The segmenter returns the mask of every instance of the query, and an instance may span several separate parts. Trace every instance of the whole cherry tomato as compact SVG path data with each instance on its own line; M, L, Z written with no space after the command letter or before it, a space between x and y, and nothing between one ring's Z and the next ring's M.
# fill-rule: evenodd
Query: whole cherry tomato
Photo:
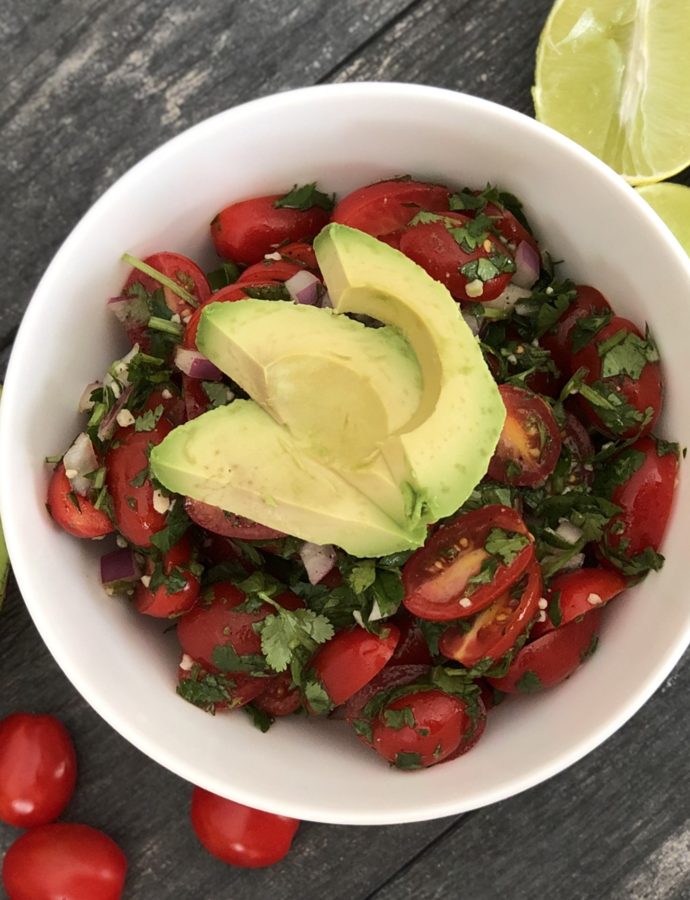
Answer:
M488 468L489 477L494 480L516 486L532 487L542 484L554 470L561 451L561 439L558 426L549 404L538 395L529 390L508 384L501 384L499 390L506 409L506 417L497 446Z
M464 513L436 530L423 547L415 552L403 566L402 581L405 592L403 602L408 611L421 618L433 621L446 621L469 616L487 607L519 579L534 556L534 540L521 517L514 509L498 505L490 505L483 508Z
M61 823L53 823L31 829L16 840L5 855L2 871L4 885L10 900L101 900L120 900L123 891L127 868L126 858L116 843L103 832L84 825Z
M244 270L237 280L237 285L266 285L268 281L282 284L297 273L304 270L304 266L299 263L282 259L276 260L265 258Z
M113 523L104 511L96 508L89 499L75 493L65 471L64 463L60 462L53 471L48 487L47 502L48 511L56 523L73 536L86 539L99 538L114 531Z
M196 786L192 792L191 811L192 826L200 842L213 856L231 865L248 868L259 868L273 865L285 857L289 851L300 823L297 819L264 812L218 796Z
M190 567L195 559L195 549L188 535L184 535L179 541L163 554L156 567L154 557L148 556L146 563L146 573L150 580L160 573L164 582L153 587L138 581L134 594L134 603L139 612L153 617L164 618L178 615L191 609L196 603L200 588L200 580Z
M347 225L377 237L383 236L402 228L420 211L430 211L439 212L448 210L450 191L444 186L404 179L383 181L360 188L350 193L337 204L332 214L332 221Z
M329 221L329 212L319 206L313 206L305 210L276 206L276 202L283 200L286 195L275 194L233 203L221 210L211 223L211 236L218 255L242 265L251 265L260 261L265 255L275 251L281 244L313 238Z
M77 766L74 746L66 727L54 716L15 713L0 721L0 820L16 827L25 828L46 824L58 818L72 797L76 781Z
M410 665L431 665L432 661L428 645L418 621L412 616L407 613L402 607L391 621L398 627L400 634L399 640L389 664L393 666Z
M269 540L285 536L279 531L255 522L242 516L231 513L206 503L186 497L185 506L187 513L192 520L205 529L219 535L246 540Z

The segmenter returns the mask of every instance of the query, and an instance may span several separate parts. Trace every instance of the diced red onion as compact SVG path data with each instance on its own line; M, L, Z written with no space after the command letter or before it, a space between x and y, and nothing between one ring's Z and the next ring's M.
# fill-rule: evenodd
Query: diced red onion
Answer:
M66 473L75 492L83 496L87 495L91 487L91 481L83 476L94 471L98 468L98 462L92 442L88 435L82 431L75 440L63 457L63 461Z
M93 407L94 403L91 399L91 394L96 390L102 387L101 382L95 382L86 386L81 396L78 407L78 412L89 412Z
M299 552L300 557L307 573L308 578L311 584L317 584L334 568L336 561L336 551L332 545L320 545L308 542L305 542Z
M561 567L560 571L565 572L573 571L582 567L584 563L585 559L584 553L578 553L573 556L570 560Z
M214 364L198 351L181 347L177 347L175 354L175 365L182 372L192 378L210 381L218 380L222 379L223 374Z
M133 552L129 547L113 551L102 556L100 562L101 581L104 586L116 584L122 582L133 582L139 579L142 571Z
M504 310L506 311L511 309L520 301L525 299L531 295L531 291L514 283L510 283L499 296L490 301L485 301L482 305L488 308Z
M285 286L294 302L299 304L308 305L318 305L321 295L322 283L317 277L307 270L302 270L293 275L285 282Z
M539 277L541 264L540 258L538 253L532 245L527 241L523 241L518 245L515 256L516 271L513 276L512 281L516 286L527 288L532 286Z
M122 392L113 406L104 417L98 426L97 435L100 441L104 441L109 440L114 434L117 424L117 417L120 412L125 406L132 391L132 386L127 386Z

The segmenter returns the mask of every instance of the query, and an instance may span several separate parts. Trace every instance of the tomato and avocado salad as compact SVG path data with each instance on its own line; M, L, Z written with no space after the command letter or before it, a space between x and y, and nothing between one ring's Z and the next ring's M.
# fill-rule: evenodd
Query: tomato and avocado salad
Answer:
M209 235L222 262L208 274L181 254L162 251L143 260L124 255L132 268L112 308L132 348L81 396L85 427L65 453L53 458L47 508L59 526L77 537L115 541L101 559L101 577L107 593L126 595L141 614L174 621L181 650L177 690L182 698L212 714L242 707L263 731L278 717L298 713L344 720L364 743L401 770L427 767L464 754L480 739L491 707L508 692L537 692L567 679L595 649L606 604L664 562L660 551L678 476L680 448L654 434L663 399L659 352L648 329L619 316L598 289L564 280L539 245L517 198L494 187L460 190L403 176L362 187L337 201L313 184L228 205L213 219Z

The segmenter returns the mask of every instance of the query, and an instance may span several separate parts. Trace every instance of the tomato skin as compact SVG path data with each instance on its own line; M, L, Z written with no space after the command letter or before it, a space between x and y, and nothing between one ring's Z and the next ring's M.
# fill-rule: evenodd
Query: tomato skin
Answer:
M76 784L77 766L75 749L68 731L60 721L52 716L23 713L15 713L0 721L0 820L18 828L28 828L49 823L58 818L71 799Z
M191 822L198 839L213 856L231 865L248 868L260 868L275 864L287 855L300 824L299 820L265 812L222 798L196 786L192 792L191 811Z
M91 501L84 497L78 496L79 510L72 502L69 496L73 489L66 475L64 465L61 461L55 468L50 479L47 495L47 505L50 515L61 528L77 538L90 539L101 537L114 531L114 526L107 514L103 511L96 509Z
M629 428L614 432L604 424L595 407L582 396L576 397L578 409L591 424L605 435L626 438L646 435L651 432L660 414L662 406L662 388L659 362L647 362L637 380L623 374L602 378L602 361L597 349L607 340L620 332L632 333L643 339L642 333L631 321L614 315L609 324L600 330L593 341L572 356L573 372L583 366L589 371L583 380L585 384L590 385L599 381L618 394L634 409L643 415L652 410L649 420L641 428L639 423Z
M391 659L389 665L432 665L432 660L428 644L418 622L404 610L400 610L391 621L398 627L400 634L399 640Z
M529 390L508 384L501 384L498 389L506 408L506 419L495 451L487 469L490 479L515 486L532 487L542 484L552 473L560 456L562 443L559 429L551 408L546 401ZM511 463L516 465L515 471L511 471Z
M209 299L211 292L207 279L197 264L187 257L180 254L164 251L147 257L143 262L177 282L195 299L197 305L201 305ZM126 295L131 287L138 283L149 293L162 289L167 307L182 316L191 314L195 308L150 276L134 268L124 284L122 294Z
M345 719L349 721L360 716L362 710L373 698L378 693L428 679L431 667L429 664L397 664L392 657L383 669L370 681L348 699L345 704L337 708L329 716L334 719Z
M587 431L574 414L566 412L565 423L560 432L561 442L561 453L568 456L568 464L566 472L558 469L550 475L545 486L547 491L551 495L558 495L575 486L581 486L590 487L593 480L593 467L594 447Z
M505 241L517 247L520 243L525 242L529 244L540 257L540 253L538 245L534 237L516 217L513 213L506 208L493 203L488 203L483 212L493 220L495 228L502 236Z
M3 882L10 900L112 900L121 898L127 871L127 860L118 845L104 833L88 826L68 823L54 823L33 828L18 838L6 853L2 868Z
M313 247L310 243L300 241L290 243L279 248L279 252L283 259L289 262L295 262L308 269L314 273L319 275L319 267Z
M418 756L419 767L428 767L442 762L463 749L463 745L474 736L475 728L467 712L466 704L462 699L446 693L436 688L431 687L426 690L416 691L398 698L387 704L372 722L372 740L370 746L392 765L401 765L400 754L414 754ZM394 727L386 722L387 714L398 712L410 709L415 725L405 724L399 728Z
M594 609L581 618L545 634L523 647L514 658L506 675L501 678L488 678L489 683L495 688L506 693L533 692L554 686L572 675L592 651L592 645L598 634L601 623L601 610ZM533 678L530 682L521 680L530 674L538 679L538 684Z
M358 626L339 632L319 649L311 660L310 668L325 689L333 705L338 707L376 676L391 658L399 638L399 632L396 626L386 623L381 638Z
M163 554L162 563L164 575L170 575L173 569L180 569L186 583L182 589L168 594L164 583L153 591L140 582L137 583L134 594L134 603L139 613L158 618L165 618L179 615L191 609L197 601L200 588L200 580L189 568L195 555L194 547L188 535L184 535L170 550ZM153 570L153 563L149 558L146 573L151 574Z
M433 621L448 621L472 615L488 606L523 574L534 555L534 541L519 513L513 509L496 504L460 514L455 520L438 528L421 548L408 559L403 568L402 581L405 593L403 603L409 612L421 618ZM509 566L500 562L490 583L480 585L472 592L467 582L480 571L482 564L490 555L483 549L489 533L495 527L526 536L529 542L515 556Z
M513 648L537 613L543 589L541 570L537 561L532 559L527 568L527 581L520 598L511 598L509 589L478 615L469 631L465 633L456 626L451 626L441 635L439 647L442 654L459 662L464 666L471 667L487 658L497 661Z
M644 455L641 465L624 484L615 487L611 495L611 501L623 511L614 516L606 527L603 539L598 548L606 563L610 563L608 550L623 561L633 557L650 547L656 551L660 549L671 513L679 466L678 456L675 452L660 453L657 441L652 437L645 437L635 442L629 449ZM625 541L629 541L629 545L620 546Z
M272 716L279 717L289 715L297 711L301 705L301 696L298 688L292 684L292 679L289 672L284 672L273 678L267 679L268 683L265 689L254 701L255 706Z
M488 234L487 239L492 247L488 250L481 244L474 250L469 252L460 246L442 222L419 223L408 228L401 237L399 250L427 271L430 276L446 286L456 300L471 302L493 300L503 292L511 280L512 274L508 272L500 274L485 282L480 296L472 297L467 293L467 285L474 279L468 279L460 270L464 265L478 259L487 258L492 254L497 252L512 258L510 252L494 234ZM448 218L457 219L459 224L469 221L468 217L455 213L447 213Z
M332 221L347 225L377 237L391 233L407 225L417 212L421 210L440 212L448 210L450 191L444 186L409 180L388 180L369 185L352 192L338 202L332 214Z
M218 213L211 223L211 237L218 254L239 264L248 266L259 262L267 254L275 251L281 244L311 239L329 222L329 213L318 206L303 211L295 209L275 207L274 203L285 195L275 194L241 201L228 205Z
M185 507L188 515L196 523L207 530L222 536L247 540L268 540L284 537L284 533L241 516L226 512L218 507L190 498L185 498Z
M558 612L557 623L553 622L547 610L545 614L545 619L536 623L530 633L530 638L535 639L559 627L564 626L578 618L591 612L593 608L600 608L628 587L626 579L612 569L598 568L584 568L556 575L552 580L548 596L550 604L555 600Z
M596 289L587 285L577 285L575 299L550 332L544 335L540 340L541 345L550 352L554 361L563 374L568 377L574 373L576 367L573 367L573 353L570 336L571 331L579 318L587 317L594 314L611 313L611 308L605 297Z
M136 432L133 427L117 430L115 440L106 454L106 484L113 503L113 513L118 529L127 540L137 547L151 547L151 537L165 527L166 515L156 511L153 505L154 489L148 477L140 486L130 484L148 464L147 450L150 443L157 446L172 429L172 423L165 417L161 417L152 431Z
M299 263L283 260L263 259L244 270L237 280L237 285L266 285L267 281L282 284L299 272L304 271L304 266Z

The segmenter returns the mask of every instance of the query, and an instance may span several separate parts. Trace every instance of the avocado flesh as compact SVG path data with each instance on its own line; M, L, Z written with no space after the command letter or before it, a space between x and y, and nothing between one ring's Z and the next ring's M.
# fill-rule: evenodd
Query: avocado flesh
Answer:
M475 338L460 315L458 307L445 286L431 278L421 267L392 247L364 233L332 222L316 238L313 245L336 313L362 313L398 328L413 348L423 373L423 391L416 414L381 445L381 451L396 483L410 485L429 522L455 513L485 474L501 432L505 416L505 407Z
M355 556L378 556L419 546L425 538L425 528L407 530L398 526L360 491L350 485L333 470L306 456L291 434L253 401L235 400L230 404L208 412L176 428L151 451L150 462L156 477L168 490L226 509L313 543L334 543Z

